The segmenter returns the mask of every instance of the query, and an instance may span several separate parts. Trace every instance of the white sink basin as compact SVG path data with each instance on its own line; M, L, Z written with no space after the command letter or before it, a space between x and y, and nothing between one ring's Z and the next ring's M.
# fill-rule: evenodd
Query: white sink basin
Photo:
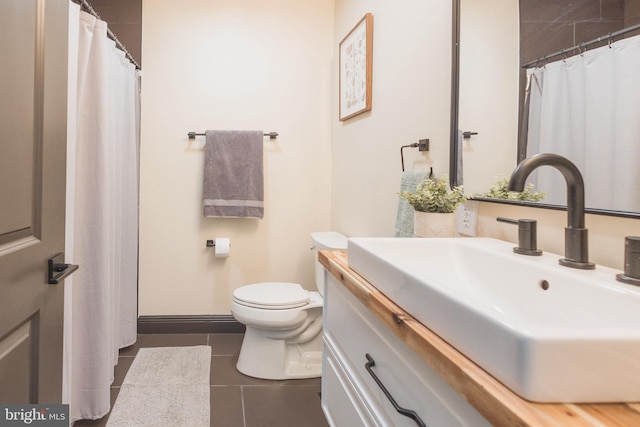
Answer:
M512 252L513 244L490 238L351 238L348 245L349 265L393 301L521 397L536 402L640 402L640 288L618 282L614 278L618 270L597 266L595 270L578 270L558 265L559 256L546 253L539 257L519 255Z

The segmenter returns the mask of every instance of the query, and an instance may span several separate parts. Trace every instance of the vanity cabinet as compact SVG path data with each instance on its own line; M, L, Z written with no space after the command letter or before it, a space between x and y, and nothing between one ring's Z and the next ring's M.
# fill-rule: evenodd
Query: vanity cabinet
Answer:
M422 425L447 427L464 426L482 427L491 425L471 405L458 394L435 372L331 274L325 273L327 281L324 298L324 347L322 387L322 407L330 425L338 427L351 426L389 426L410 427ZM415 412L416 420L401 414L396 410L381 387L385 388L399 407ZM374 377L378 377L379 385Z
M337 427L370 426L412 426L421 425L397 412L365 366L368 354L375 362L369 369L387 389L400 406L416 412L424 424L430 427L445 426L547 427L551 426L574 427L615 427L640 426L640 402L626 402L601 404L539 403L530 402L518 396L402 309L349 267L347 251L319 251L319 261L325 268L326 287L324 297L322 407L330 425Z

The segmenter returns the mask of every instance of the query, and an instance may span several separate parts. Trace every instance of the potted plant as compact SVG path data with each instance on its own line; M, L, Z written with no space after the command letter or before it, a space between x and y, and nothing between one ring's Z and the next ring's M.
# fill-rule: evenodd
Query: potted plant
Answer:
M488 192L475 194L473 197L520 201L537 202L543 199L546 195L544 192L534 191L534 184L529 183L522 192L508 191L508 179L504 177L501 177L492 185Z
M462 186L458 186L450 189L448 183L448 178L446 175L441 179L437 180L429 178L418 185L415 192L407 191L400 192L399 196L407 200L410 205L414 208L414 235L417 237L451 237L456 235L455 230L455 211L460 204L467 199L464 195Z

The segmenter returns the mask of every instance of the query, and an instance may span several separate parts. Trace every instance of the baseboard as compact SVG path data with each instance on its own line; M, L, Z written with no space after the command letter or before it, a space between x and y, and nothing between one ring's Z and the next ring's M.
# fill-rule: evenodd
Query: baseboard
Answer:
M232 315L172 315L160 316L154 315L152 316L139 316L137 323L137 331L141 334L157 334L180 333L244 333L246 327L234 319Z

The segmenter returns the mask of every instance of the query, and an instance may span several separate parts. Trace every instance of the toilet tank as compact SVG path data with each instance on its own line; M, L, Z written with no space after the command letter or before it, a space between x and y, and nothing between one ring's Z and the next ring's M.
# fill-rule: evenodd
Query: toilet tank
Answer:
M337 232L330 231L328 232L314 232L310 234L314 245L311 246L313 258L315 263L315 280L317 291L324 296L325 282L324 267L318 262L318 250L347 250L347 237Z

